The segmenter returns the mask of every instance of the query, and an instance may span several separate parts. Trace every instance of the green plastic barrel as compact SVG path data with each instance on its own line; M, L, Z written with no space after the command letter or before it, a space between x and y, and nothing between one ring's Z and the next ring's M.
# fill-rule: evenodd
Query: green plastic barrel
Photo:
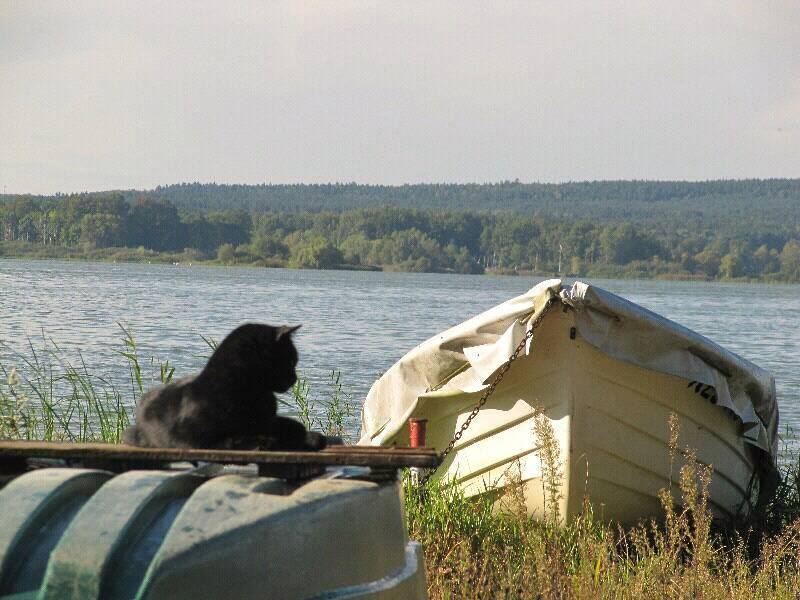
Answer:
M398 485L332 476L293 483L281 479L240 474L227 474L209 478L181 471L131 471L117 475L93 469L38 469L17 477L0 490L0 599L61 599L302 598L426 598L420 545L406 539Z

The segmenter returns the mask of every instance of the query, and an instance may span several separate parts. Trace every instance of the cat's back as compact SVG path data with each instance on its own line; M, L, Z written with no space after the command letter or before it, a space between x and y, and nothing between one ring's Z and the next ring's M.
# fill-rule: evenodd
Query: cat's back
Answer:
M160 447L176 446L175 430L179 424L187 397L191 398L191 385L195 377L185 377L151 390L142 396L136 408L136 424L125 431L122 439L127 443L141 446Z
M137 422L147 421L153 419L162 419L170 413L174 411L179 411L184 395L190 391L190 385L195 377L185 377L173 381L169 383L153 389L144 394L137 405L136 414L136 418Z

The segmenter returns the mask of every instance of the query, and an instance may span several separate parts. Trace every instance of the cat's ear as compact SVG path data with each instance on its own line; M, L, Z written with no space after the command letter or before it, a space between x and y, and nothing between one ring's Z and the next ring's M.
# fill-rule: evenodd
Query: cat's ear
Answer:
M295 326L282 326L277 328L277 332L276 339L281 340L285 336L290 336L294 332L298 330L302 325L297 325Z

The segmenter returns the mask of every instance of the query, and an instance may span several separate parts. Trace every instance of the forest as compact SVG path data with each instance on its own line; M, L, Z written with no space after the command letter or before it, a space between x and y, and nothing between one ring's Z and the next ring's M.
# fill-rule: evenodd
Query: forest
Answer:
M522 184L517 182L465 185L362 186L354 184L262 186L224 186L213 184L184 184L147 191L120 191L50 196L0 196L0 256L85 257L115 260L167 260L307 268L387 269L400 271L523 274L693 279L741 279L800 282L800 179L700 182L594 182L559 184Z

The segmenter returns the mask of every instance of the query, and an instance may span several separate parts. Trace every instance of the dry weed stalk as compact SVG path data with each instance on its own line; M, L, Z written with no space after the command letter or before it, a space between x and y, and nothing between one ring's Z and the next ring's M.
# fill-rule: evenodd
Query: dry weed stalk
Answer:
M541 463L541 478L543 490L544 515L546 520L556 523L560 521L560 511L559 506L563 496L561 491L563 478L560 448L552 423L545 413L539 409L535 409L533 417L533 432L538 442L536 453Z
M503 497L502 502L503 506L508 513L524 522L527 512L527 505L525 492L525 488L522 475L522 465L518 458L505 470L503 479L505 483L503 490Z

